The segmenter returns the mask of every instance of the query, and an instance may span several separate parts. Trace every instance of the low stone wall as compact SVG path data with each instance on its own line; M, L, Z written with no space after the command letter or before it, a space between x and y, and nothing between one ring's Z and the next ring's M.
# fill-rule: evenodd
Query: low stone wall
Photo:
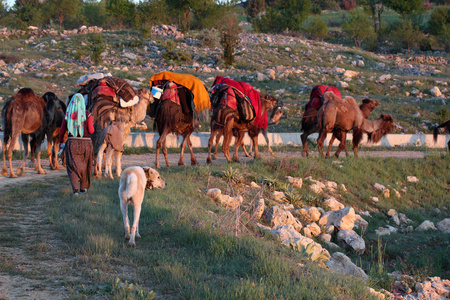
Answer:
M447 144L450 140L450 135L439 135L436 143L434 143L432 134L389 134L382 138L380 142L374 144L368 143L366 134L363 138L362 145L366 147L384 146L384 147L407 146L425 146L431 148L446 148ZM159 137L158 133L131 133L128 137L125 143L127 147L146 147L155 148ZM296 145L301 146L300 133L269 133L268 136L272 146L281 145ZM208 143L210 135L210 132L200 132L191 134L191 141L194 147L208 147ZM168 148L173 148L180 147L182 142L182 137L177 138L174 134L167 135L166 144ZM258 140L258 145L266 145L264 137L260 133ZM21 139L19 137L19 143L16 145L15 150L23 150ZM250 145L251 141L247 134L244 139L244 145ZM315 142L317 138L318 134L309 135L309 139ZM325 143L327 146L332 134L329 134ZM347 134L347 140L351 141L353 134ZM42 149L46 149L47 145L46 140L42 145ZM0 138L3 142L3 133L0 133ZM337 139L333 145L338 145ZM224 139L221 137L220 145ZM231 144L234 145L234 137ZM2 148L2 142L0 148Z

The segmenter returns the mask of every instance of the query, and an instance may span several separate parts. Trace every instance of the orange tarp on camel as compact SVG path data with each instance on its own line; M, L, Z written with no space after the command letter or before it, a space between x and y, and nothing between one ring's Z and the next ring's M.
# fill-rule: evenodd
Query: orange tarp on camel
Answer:
M195 109L198 112L205 109L210 109L210 98L208 92L202 82L198 78L194 76L189 74L185 74L169 72L165 71L154 75L150 79L150 85L152 86L154 81L165 80L170 80L189 89L193 93L194 97L194 101Z

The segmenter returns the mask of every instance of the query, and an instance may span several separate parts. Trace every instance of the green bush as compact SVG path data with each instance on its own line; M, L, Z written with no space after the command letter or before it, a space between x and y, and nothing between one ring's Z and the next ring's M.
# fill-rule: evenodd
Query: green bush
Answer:
M303 28L303 30L312 36L320 40L322 40L327 37L328 33L328 27L325 21L319 17L313 17L308 20L305 24Z
M424 34L416 27L414 26L410 20L403 20L394 27L395 29L391 32L390 36L393 41L396 48L399 49L405 49L410 50L414 47L417 47L422 39L424 38Z
M105 49L103 42L102 35L100 34L92 34L89 38L89 39L91 43L90 48L89 46L91 58L95 65L96 65L100 64L101 60L101 54Z
M372 24L368 17L364 12L360 11L352 11L349 18L348 17L342 26L342 29L348 36L354 40L356 47L360 48L364 40L374 38L375 34Z
M199 40L201 45L205 47L209 47L212 48L217 47L220 43L220 36L219 32L215 29L211 29L206 29L202 30L198 37Z

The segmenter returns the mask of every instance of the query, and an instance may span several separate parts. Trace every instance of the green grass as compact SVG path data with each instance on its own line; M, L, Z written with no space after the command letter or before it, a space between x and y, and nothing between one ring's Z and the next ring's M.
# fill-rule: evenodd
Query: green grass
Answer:
M445 218L449 204L447 195L450 182L443 174L449 174L449 157L436 155L421 159L341 158L342 169L330 161L316 158L302 159L275 159L228 165L161 168L160 173L169 186L164 190L147 191L141 214L140 231L142 238L137 240L137 248L129 248L124 238L122 219L117 194L118 180L94 179L88 194L78 197L72 196L67 178L58 179L51 183L11 188L0 196L0 207L9 209L13 203L20 211L25 203L32 205L44 196L50 201L43 207L46 221L61 241L66 255L75 257L71 267L83 274L80 280L68 283L68 290L78 297L99 293L111 296L129 292L131 299L142 299L138 294L150 296L152 290L158 294L194 299L267 299L331 299L368 299L367 291L359 281L330 273L314 264L305 261L301 254L281 245L271 235L257 229L246 217L259 192L245 187L252 181L260 182L262 178L269 178L282 187L287 181L285 176L331 180L345 185L348 191L335 196L346 205L350 205L358 211L369 210L373 216L369 220L369 229L363 234L368 246L365 254L359 257L350 251L346 253L371 276L370 285L376 288L389 288L389 279L379 277L379 251L383 251L383 275L398 269L421 280L427 276L450 277L449 261L446 254L449 246L448 239L438 232L418 233L399 233L383 238L381 247L373 230L390 222L384 213L391 208L406 214L414 228L425 220L436 222ZM12 229L4 222L0 222L1 244L9 247L15 244L28 249L35 259L46 259L53 249L45 238L37 238L29 246L25 242L26 233L22 233L14 240L8 233ZM232 195L243 195L245 199L239 214L225 210L206 197L202 190L214 187ZM325 195L317 195L309 190L305 181L303 190L295 190L300 196L294 203L298 208L320 204ZM373 187L376 182L400 191L406 186L401 198L384 199ZM0 260L0 269L9 273L22 272L4 260ZM261 194L269 207L276 204L268 188ZM418 183L406 183L408 174L420 178ZM239 179L237 184L228 184L226 174ZM381 200L377 203L370 200L370 196L378 196ZM36 279L37 274L30 272L23 275ZM124 288L119 291L114 286Z

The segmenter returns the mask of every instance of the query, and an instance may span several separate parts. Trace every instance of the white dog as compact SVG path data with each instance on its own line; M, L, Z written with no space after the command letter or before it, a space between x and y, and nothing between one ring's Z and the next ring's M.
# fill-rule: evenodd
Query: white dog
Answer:
M152 168L146 167L132 166L134 167L129 167L124 170L121 175L118 193L120 200L120 204L125 230L125 239L129 240L130 245L135 246L135 236L140 237L139 232L139 219L143 200L146 189L151 189L156 188L163 189L166 187L166 183L161 178L158 172ZM130 232L130 228L128 216L128 204L132 204L134 208L134 218L132 227Z

